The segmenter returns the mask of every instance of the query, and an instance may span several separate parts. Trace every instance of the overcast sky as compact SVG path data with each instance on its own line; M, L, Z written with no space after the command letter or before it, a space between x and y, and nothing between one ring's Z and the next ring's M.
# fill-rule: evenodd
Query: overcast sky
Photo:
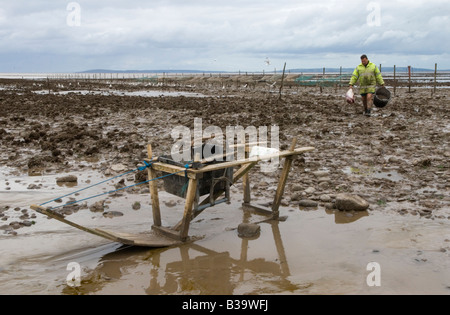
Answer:
M241 71L281 70L285 61L288 68L339 67L354 67L360 62L359 56L365 52L375 64L433 68L436 62L439 69L450 69L450 0L361 1L285 0L228 0L224 1L204 0L157 0L153 1L85 0L73 1L55 0L11 1L0 0L0 72L74 72L92 69L140 70L163 69L179 70L183 69Z

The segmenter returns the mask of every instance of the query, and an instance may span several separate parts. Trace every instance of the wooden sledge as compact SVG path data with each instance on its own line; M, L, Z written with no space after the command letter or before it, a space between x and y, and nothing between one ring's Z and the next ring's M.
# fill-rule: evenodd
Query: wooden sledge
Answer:
M85 227L68 220L58 213L44 207L36 205L30 206L33 210L84 231L113 241L129 245L149 247L166 247L184 243L190 240L188 234L191 221L206 209L219 203L230 201L226 191L213 191L201 201L198 190L199 184L203 176L209 172L239 167L233 174L232 181L229 185L235 184L238 180L243 179L243 187L244 201L242 205L244 210L254 211L260 214L267 215L276 220L279 218L279 209L287 180L294 157L316 149L312 147L295 148L297 140L295 137L289 150L279 152L262 156L257 156L234 161L224 162L188 169L175 165L159 162L154 162L151 145L147 147L149 158L144 161L148 164L148 175L151 197L153 220L152 230L147 233L138 234L117 232ZM171 227L163 227L161 221L161 213L156 179L159 171L188 178L183 217L179 222ZM284 163L271 209L262 208L251 204L249 176L249 171L261 161L269 160L273 158L284 159ZM193 160L201 165L201 161L197 157ZM218 200L225 193L225 198ZM247 152L250 147L246 147Z
M89 228L78 224L73 222L66 219L62 215L38 205L32 205L30 208L40 213L52 218L81 230L113 241L122 243L128 245L140 246L149 247L156 247L154 248L165 247L179 244L183 242L181 242L152 232L146 233L135 234L119 232L115 232L103 230L95 228Z

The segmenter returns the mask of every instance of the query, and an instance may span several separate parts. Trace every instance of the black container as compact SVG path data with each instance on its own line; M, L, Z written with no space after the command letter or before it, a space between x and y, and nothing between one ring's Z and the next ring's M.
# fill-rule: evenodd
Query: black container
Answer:
M385 87L381 87L379 88L378 88L375 94L374 99L373 101L375 106L378 108L382 108L386 106L389 102L391 98L391 94L389 90L388 91Z
M233 177L233 167L202 173L203 177L198 179L197 189L200 197L211 193L226 192L227 186L231 185ZM180 174L170 176L163 178L164 188L166 192L184 198L186 197L189 179L184 176L179 176ZM187 164L195 168L200 168L207 165L222 163L221 161L212 161L205 164L193 164L192 161L182 161L178 162L173 160L171 156L164 155L158 158L160 162L181 167L183 167ZM216 151L217 147L206 144L202 146L202 153L206 149L214 155ZM196 148L192 148L191 156L193 156ZM161 175L168 175L169 173L162 172L164 173ZM202 157L207 158L208 156L204 156ZM214 189L211 188L214 184Z

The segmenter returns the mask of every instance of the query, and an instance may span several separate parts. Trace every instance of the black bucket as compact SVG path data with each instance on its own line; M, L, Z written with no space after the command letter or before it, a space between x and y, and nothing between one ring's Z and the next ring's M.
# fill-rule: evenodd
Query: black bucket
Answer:
M378 108L382 108L386 106L389 102L391 98L391 94L389 90L384 87L379 87L381 88L378 88L375 94L374 99L373 101L375 106Z
M233 167L222 169L203 173L203 176L198 181L197 189L200 197L211 193L225 192L227 188L227 183L232 183L233 177ZM179 197L185 198L189 180L183 176L168 176L163 179L164 187L165 191ZM185 167L187 161L174 161L170 155L164 155L159 157L159 161L168 164L175 165L181 167ZM213 155L218 151L224 149L214 145L204 144L201 148L202 152L209 152ZM193 165L194 167L198 167L220 163L222 162L214 160L205 164L197 163L200 165ZM196 148L192 148L191 153L193 157ZM168 173L162 172L162 175L169 175ZM208 158L208 154L205 154L204 158ZM218 181L219 179L223 180Z

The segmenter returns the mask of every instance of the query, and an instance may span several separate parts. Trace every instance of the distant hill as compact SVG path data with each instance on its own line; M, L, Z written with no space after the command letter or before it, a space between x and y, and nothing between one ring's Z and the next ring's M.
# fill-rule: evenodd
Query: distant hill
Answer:
M204 73L237 73L238 71L223 71L201 70L120 70L98 69L94 69L83 71L78 73L134 73L140 74L157 73L189 73L193 74ZM285 73L323 73L323 68L297 68L295 69L287 69ZM415 73L420 72L434 72L434 69L418 68L412 67L412 71ZM325 73L340 73L341 69L339 68L325 68ZM382 66L381 71L384 72L393 72L395 67L386 67ZM396 72L408 72L408 67L396 67ZM342 68L342 73L352 73L355 68ZM439 72L449 72L450 70L444 70L438 69ZM248 71L254 73L260 73L257 71ZM281 70L277 70L277 73L281 73ZM272 71L265 71L267 73L272 73ZM240 71L242 73L246 73L246 71ZM259 71L262 73L264 71Z
M214 71L192 70L119 70L97 69L92 69L94 70L90 70L79 72L77 73L142 73L140 74L147 73L226 73L226 71Z

